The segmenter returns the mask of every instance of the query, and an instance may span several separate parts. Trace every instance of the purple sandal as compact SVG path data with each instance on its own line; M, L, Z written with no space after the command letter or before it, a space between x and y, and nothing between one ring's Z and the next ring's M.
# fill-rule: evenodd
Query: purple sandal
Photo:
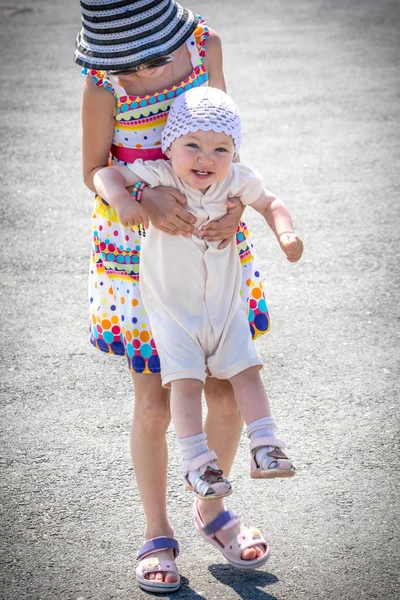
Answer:
M229 563L237 568L246 569L253 569L258 567L265 563L269 557L269 546L266 540L262 536L259 530L255 529L250 529L241 524L239 534L234 534L231 540L225 545L216 538L215 533L221 529L226 530L239 522L239 517L232 511L223 511L212 521L207 525L205 525L199 513L197 500L195 500L193 507L193 514L195 526L204 540L217 547ZM252 560L245 560L241 558L242 551L257 545L261 545L265 547L264 554L259 558Z
M136 570L136 575L139 585L143 590L155 593L164 593L173 592L179 589L180 585L180 578L178 570L173 560L161 559L152 555L163 550L173 549L174 559L179 555L179 543L173 538L163 536L152 539L144 543L137 554L137 559L139 563ZM174 573L177 577L177 581L172 583L146 579L146 575L155 572L167 572Z

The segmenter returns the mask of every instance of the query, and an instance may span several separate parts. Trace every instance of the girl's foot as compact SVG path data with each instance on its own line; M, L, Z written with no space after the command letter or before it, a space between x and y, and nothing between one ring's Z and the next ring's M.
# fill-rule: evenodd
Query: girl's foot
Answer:
M249 546L242 549L240 553L240 559L244 562L253 563L253 561L260 561L260 565L268 558L269 550L267 543L263 539L259 531L254 529L250 531L254 538L254 543ZM218 517L226 512L222 501L206 502L197 499L194 510L196 527L199 528L199 522L196 523L196 509L202 525L206 526L214 521ZM245 529L238 518L233 518L224 525L224 526L213 533L213 538L221 544L220 551L224 547L228 545L231 540L235 538ZM259 565L250 565L253 567ZM259 541L257 544L257 537Z
M173 572L166 571L164 572L151 572L145 577L150 581L155 581L171 583L176 583L178 580L178 576ZM174 554L172 550L167 550L163 551L160 551L151 556L158 558L160 562L164 560L165 561L170 561L174 564ZM145 561L147 559L142 559Z
M175 559L179 553L179 544L173 537L160 536L162 537L156 537L144 543L140 549L137 557L139 561L136 571L136 574L139 585L144 590L157 593L164 593L176 591L180 585L180 577L175 563Z
M195 493L198 498L205 500L219 499L227 496L232 493L231 485L225 477L214 461L218 459L216 455L213 451L207 451L187 462L186 466L187 470L185 477L190 489Z

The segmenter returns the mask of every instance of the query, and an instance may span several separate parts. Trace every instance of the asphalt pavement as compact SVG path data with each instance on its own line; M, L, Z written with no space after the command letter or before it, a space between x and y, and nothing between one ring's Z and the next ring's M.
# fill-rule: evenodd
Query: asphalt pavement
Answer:
M294 479L262 483L248 479L247 440L243 437L232 474L235 491L227 505L268 536L272 549L270 561L261 570L248 573L229 567L218 552L198 538L191 519L191 500L181 481L174 431L170 428L169 511L182 550L178 561L184 584L174 598L192 600L394 600L399 597L398 415L400 335L399 291L400 53L399 45L400 3L393 0L252 0L205 0L186 4L202 14L223 38L227 87L241 109L244 129L242 159L262 173L267 186L287 202L306 247L301 264L289 265L260 217L248 211L271 311L272 331L258 343L266 365L262 373L280 430L299 472ZM72 58L80 16L78 0L0 0L1 236L0 287L1 299L1 465L2 469L1 536L1 598L8 600L141 600L150 596L138 589L134 578L135 554L143 539L143 514L129 457L129 432L134 397L125 360L96 352L87 341L87 280L91 226L91 194L82 183L80 161L80 97L83 80Z

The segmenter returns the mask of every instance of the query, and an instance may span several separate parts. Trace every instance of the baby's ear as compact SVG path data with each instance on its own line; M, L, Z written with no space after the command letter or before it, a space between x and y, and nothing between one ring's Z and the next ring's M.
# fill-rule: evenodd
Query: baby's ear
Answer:
M166 148L165 154L169 159L171 154L170 148L170 146L167 150Z

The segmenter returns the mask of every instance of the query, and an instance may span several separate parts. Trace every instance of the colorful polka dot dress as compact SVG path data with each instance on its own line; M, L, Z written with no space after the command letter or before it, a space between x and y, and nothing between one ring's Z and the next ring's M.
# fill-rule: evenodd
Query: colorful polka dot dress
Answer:
M160 363L147 314L142 303L139 287L139 268L142 231L136 227L124 227L119 223L115 210L97 195L94 200L93 217L93 233L89 285L91 318L90 337L91 343L98 349L107 353L126 356L131 371L137 373L160 373ZM174 99L188 89L208 84L208 76L203 67L208 31L205 21L200 19L198 27L186 42L193 66L192 74L179 84L149 96L131 96L126 93L117 78L96 70L83 69L83 74L92 77L96 85L101 86L114 94L117 104L113 142L110 152L110 164L126 164L137 159L154 160L164 157L161 150L161 132L166 122L170 107ZM250 329L254 340L269 330L269 318L260 275L249 233L245 223L241 222L236 235L236 242L242 269L242 285L240 294L247 309Z

